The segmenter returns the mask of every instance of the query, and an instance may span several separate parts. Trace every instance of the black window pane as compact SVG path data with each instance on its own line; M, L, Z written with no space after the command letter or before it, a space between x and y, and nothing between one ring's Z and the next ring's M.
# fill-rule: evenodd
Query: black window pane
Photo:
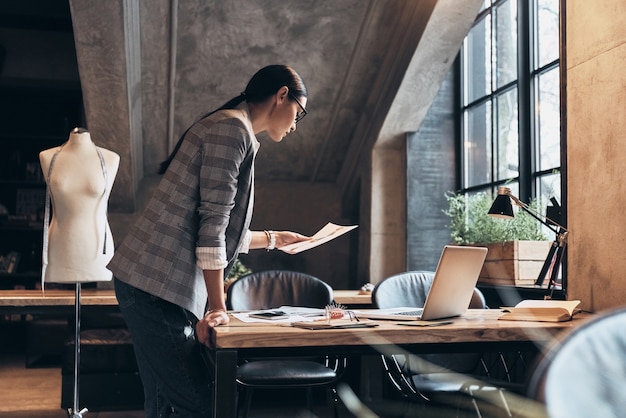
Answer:
M466 71L465 81L466 91L465 96L465 105L491 92L491 62L490 47L491 31L490 16L488 15L474 26L467 37L466 44Z
M556 67L546 73L539 75L537 79L537 97L536 112L537 118L536 122L537 126L537 145L539 165L539 171L555 168L560 166L560 109L559 86L559 69Z
M496 130L497 136L497 158L496 163L497 181L519 176L519 146L518 123L517 89L512 89L502 94L496 98L497 102Z
M465 177L467 181L466 187L471 187L477 185L486 183L491 181L491 103L488 102L472 108L467 111L467 128L466 139L464 144L466 176Z
M499 88L517 79L517 12L516 1L512 0L507 0L496 8L495 13L495 42L494 46L496 58L495 73L496 88Z
M536 50L537 62L534 68L538 69L559 58L559 0L537 0L537 21L536 25L537 31L536 36Z

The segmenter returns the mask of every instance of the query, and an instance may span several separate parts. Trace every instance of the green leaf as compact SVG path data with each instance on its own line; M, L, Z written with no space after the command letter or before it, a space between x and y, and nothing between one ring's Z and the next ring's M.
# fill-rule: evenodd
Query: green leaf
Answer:
M449 225L451 242L455 244L483 244L519 240L548 240L543 232L541 223L522 210L517 210L512 220L495 218L487 214L495 197L488 193L482 192L471 195L448 193L446 197L449 206L444 212L450 219ZM541 213L537 201L533 200L529 205L531 210Z

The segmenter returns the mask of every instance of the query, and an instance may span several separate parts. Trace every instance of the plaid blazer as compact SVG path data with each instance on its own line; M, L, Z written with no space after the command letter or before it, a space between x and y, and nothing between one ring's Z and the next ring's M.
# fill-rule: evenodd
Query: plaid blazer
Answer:
M185 135L182 144L141 216L126 236L108 266L117 278L135 287L185 308L199 318L204 315L207 302L207 293L202 271L196 264L196 247L213 247L225 252L229 265L236 259L252 217L254 186L254 160L259 144L253 132L247 110L236 109L216 112L194 124Z

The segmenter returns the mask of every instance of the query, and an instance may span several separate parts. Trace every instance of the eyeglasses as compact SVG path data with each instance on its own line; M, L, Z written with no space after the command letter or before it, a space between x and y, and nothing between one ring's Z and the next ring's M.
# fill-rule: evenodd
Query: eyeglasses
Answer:
M290 97L297 103L301 110L301 111L297 113L295 119L295 123L297 123L305 117L308 113L306 110L298 100L293 94L289 93Z
M343 319L347 317L351 322L360 322L360 320L356 313L350 310L346 310L342 305L338 305L334 303L326 306L325 309L325 317L328 323L333 319Z

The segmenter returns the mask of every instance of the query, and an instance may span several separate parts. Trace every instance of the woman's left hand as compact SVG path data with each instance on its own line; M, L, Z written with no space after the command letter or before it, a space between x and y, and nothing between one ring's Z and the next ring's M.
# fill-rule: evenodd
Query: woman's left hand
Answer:
M199 342L209 347L210 339L210 329L220 325L227 325L229 322L229 318L227 312L223 310L216 310L210 311L196 324L196 335Z

